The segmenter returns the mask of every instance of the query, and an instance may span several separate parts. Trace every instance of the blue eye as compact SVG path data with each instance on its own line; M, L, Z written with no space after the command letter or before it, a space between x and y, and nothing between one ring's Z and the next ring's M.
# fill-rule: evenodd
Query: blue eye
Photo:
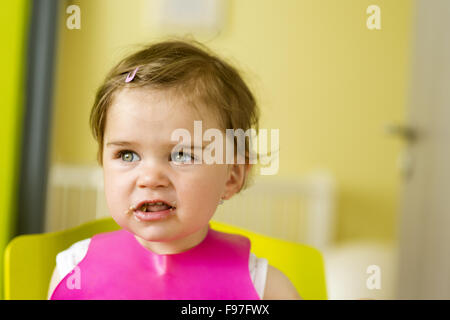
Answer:
M185 153L181 151L177 152L173 152L171 155L171 161L175 162L176 163L193 163L193 161L195 158L195 157L187 153Z
M123 150L125 151L121 151L118 153L118 157L122 158L120 159L126 162L132 162L133 156L134 155L136 155L138 159L139 158L136 153L132 152L133 151Z

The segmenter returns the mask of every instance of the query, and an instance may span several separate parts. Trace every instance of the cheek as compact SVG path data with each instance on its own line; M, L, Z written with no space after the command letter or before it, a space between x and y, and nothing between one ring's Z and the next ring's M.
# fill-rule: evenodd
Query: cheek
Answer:
M116 172L110 170L104 169L104 188L105 196L108 208L111 215L114 215L121 212L127 208L132 204L127 203L128 199L126 192L129 188L129 181L127 181L127 175L120 174Z
M212 165L210 168L205 168L200 174L193 176L188 179L181 179L180 183L177 187L179 193L183 199L185 203L189 203L190 206L197 208L208 209L215 208L225 188L226 176L226 172L219 166Z

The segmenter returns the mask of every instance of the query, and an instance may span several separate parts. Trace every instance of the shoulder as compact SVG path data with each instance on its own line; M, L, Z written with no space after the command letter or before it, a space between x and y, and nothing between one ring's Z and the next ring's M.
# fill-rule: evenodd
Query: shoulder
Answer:
M303 300L300 296L295 287L286 275L278 269L274 267L269 264L267 270L267 276L263 299L266 300Z
M89 246L91 239L89 238L77 242L73 244L67 249L58 253L56 256L56 269L61 279L65 277L85 256Z
M91 238L88 238L74 243L68 248L62 251L57 254L57 261L59 257L77 256L80 253L82 253L87 250L88 247L91 240Z

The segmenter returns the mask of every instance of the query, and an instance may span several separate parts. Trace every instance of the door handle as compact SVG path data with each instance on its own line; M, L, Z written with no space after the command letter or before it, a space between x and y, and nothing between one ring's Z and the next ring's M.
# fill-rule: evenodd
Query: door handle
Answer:
M385 133L386 133L392 136L397 136L399 137L408 143L411 143L416 141L418 137L418 133L417 130L410 126L404 125L394 124L390 123L392 124L386 124L384 127Z
M386 124L384 127L385 132L389 135L399 137L407 143L409 146L405 149L403 149L397 161L397 166L403 179L405 182L411 179L414 169L414 159L410 149L411 144L415 142L418 138L418 134L417 129L408 126L396 124Z

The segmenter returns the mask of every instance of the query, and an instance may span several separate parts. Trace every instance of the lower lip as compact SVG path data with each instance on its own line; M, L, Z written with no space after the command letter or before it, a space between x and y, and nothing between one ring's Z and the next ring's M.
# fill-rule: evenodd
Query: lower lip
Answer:
M169 217L169 216L174 214L176 209L171 210L169 208L168 210L153 212L134 211L134 216L137 220L142 221L154 221L164 219Z

